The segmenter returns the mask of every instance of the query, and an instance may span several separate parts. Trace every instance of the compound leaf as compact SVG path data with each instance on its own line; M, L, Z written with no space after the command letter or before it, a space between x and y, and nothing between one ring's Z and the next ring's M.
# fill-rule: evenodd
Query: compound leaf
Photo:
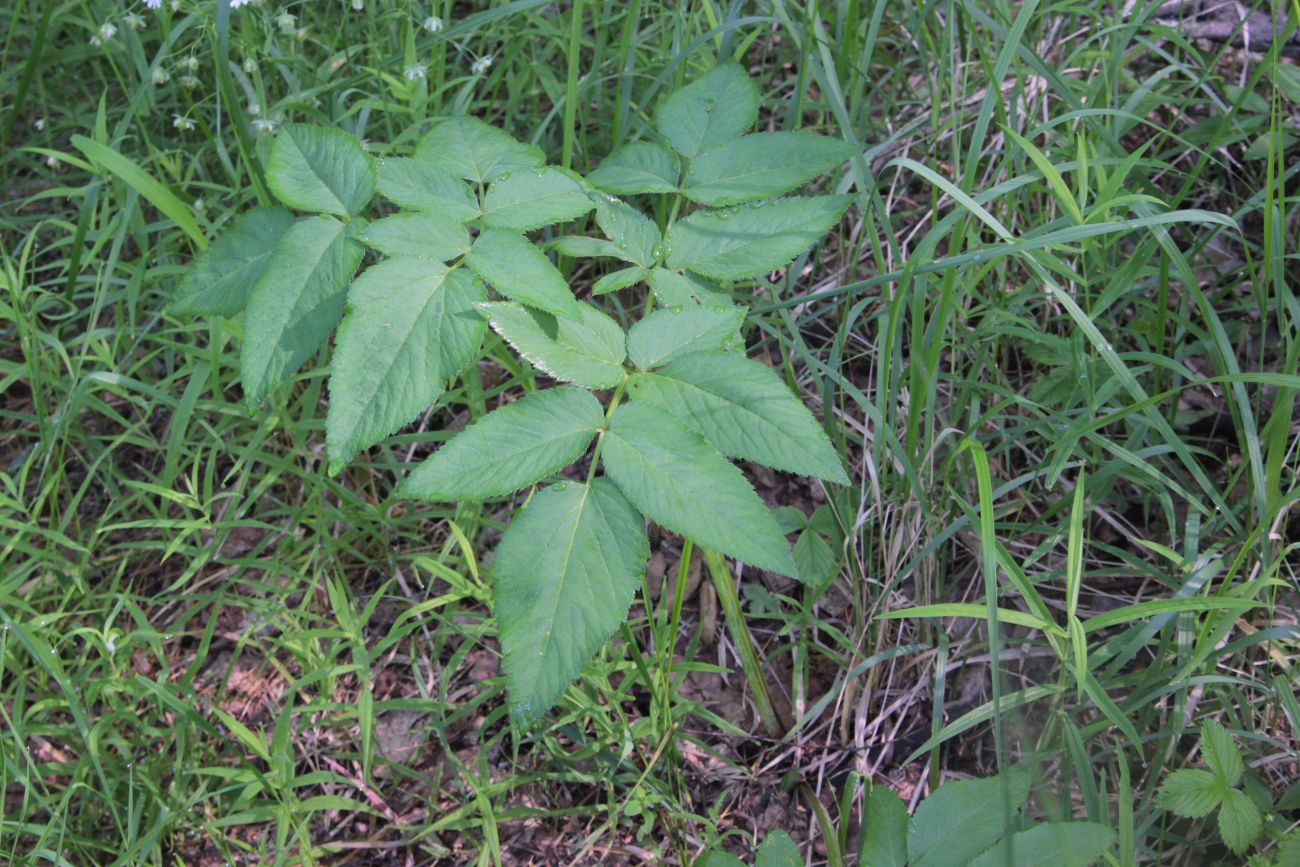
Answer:
M279 241L295 222L293 214L281 207L256 207L235 219L230 227L201 255L191 265L180 282L170 309L176 313L234 316L244 309L250 287L256 283L265 269Z
M726 456L751 460L774 468L847 485L848 480L837 454L816 419L773 370L762 364L738 354L717 351L692 353L675 359L653 372L634 373L627 386L631 398L653 403L678 416Z
M479 304L479 309L498 333L522 356L541 371L555 378L588 388L611 388L623 378L622 362L626 355L624 332L615 320L588 304L579 304L579 322L564 320L508 302Z
M460 116L447 119L436 125L417 145L416 157L454 176L479 183L488 183L508 173L541 166L545 160L543 152L535 146L523 144L502 129L490 125L474 117Z
M301 124L285 124L272 143L267 169L267 179L270 189L283 204L299 210L328 213L341 217L358 214L368 203L374 191L377 171L374 161L364 150L356 137L340 129Z
M609 193L624 195L647 193L676 192L680 170L680 164L677 155L664 146L649 142L636 142L621 147L604 160L587 178L592 185Z
M746 316L745 308L732 306L714 307L691 306L677 309L659 309L649 314L632 326L628 333L627 346L629 358L639 368L646 370L692 352L726 350L740 341L740 328Z
M748 130L757 119L760 97L758 86L736 62L729 61L719 65L703 76L667 97L655 111L655 126L669 144L689 160L711 147L738 137Z
M605 470L637 509L655 522L700 544L752 565L797 578L789 548L772 515L739 470L671 413L644 403L628 403L617 408L611 417L602 452Z
M241 379L249 407L255 407L274 386L286 378L324 344L343 313L348 286L363 256L365 248L352 237L350 229L329 215L299 219L281 238L256 284L250 291L246 313L241 358Z
M483 214L487 226L525 231L574 219L590 211L594 205L580 183L570 174L559 168L548 167L540 169L520 170L504 174L489 186L483 201Z
M1002 840L971 862L970 867L1001 867L1012 862L1012 856L1017 867L1089 867L1114 843L1116 835L1111 829L1101 824L1088 822L1040 823Z
M492 411L448 441L426 461L412 471L399 488L398 496L448 501L481 500L504 495L534 483L564 468L583 454L605 418L601 406L588 391L561 386L529 394L515 402Z
M649 552L645 521L607 478L597 478L589 485L563 481L538 492L504 532L494 562L494 608L500 631L508 698L512 714L526 726L552 707L591 656L625 620L636 588L640 586Z
M667 267L675 269L684 269L719 280L734 280L760 276L783 266L826 234L839 220L852 200L847 196L792 197L714 211L697 211L669 228L665 244Z
M481 232L465 259L465 264L500 293L519 302L573 321L581 321L581 309L563 276L542 251L517 232L501 229L489 229Z
M377 189L388 199L403 208L420 211L431 211L461 222L466 222L479 217L479 204L472 192L463 182L424 159L399 157L386 159L379 164Z
M729 205L772 197L791 191L848 160L855 152L855 147L843 141L804 132L759 132L710 148L691 163L683 191L690 200L707 205Z
M348 293L349 311L338 330L330 380L330 403L326 420L326 442L332 469L413 419L441 395L449 381L469 364L482 339L486 324L473 305L486 299L486 288L464 269L452 270L437 262L408 258L385 259L356 278Z
M469 231L457 220L438 212L397 213L371 223L360 233L361 241L389 256L408 256L447 261L465 254L471 247Z

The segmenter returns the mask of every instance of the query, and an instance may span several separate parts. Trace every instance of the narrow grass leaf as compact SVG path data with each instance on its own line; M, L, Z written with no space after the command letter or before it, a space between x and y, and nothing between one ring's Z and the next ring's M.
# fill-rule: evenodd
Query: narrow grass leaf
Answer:
M194 218L192 210L178 199L171 190L138 165L112 148L81 135L73 135L70 142L92 162L120 179L173 221L191 240L199 250L205 250L209 244Z

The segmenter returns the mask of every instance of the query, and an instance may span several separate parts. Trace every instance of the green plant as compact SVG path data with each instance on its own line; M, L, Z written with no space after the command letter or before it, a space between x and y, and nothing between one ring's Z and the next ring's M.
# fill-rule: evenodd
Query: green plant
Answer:
M777 829L770 831L754 853L754 867L800 867L804 862L795 843L785 831ZM743 867L744 862L734 856L719 849L711 849L703 854L693 862L694 867Z
M843 484L849 481L822 427L776 372L743 353L744 308L734 304L730 285L777 270L826 234L849 205L849 196L781 196L845 161L855 150L847 143L801 132L746 133L758 118L759 89L736 63L726 63L661 101L654 119L664 143L636 142L613 153L588 179L545 163L542 152L477 119L461 116L436 123L411 156L372 160L357 139L341 130L286 124L272 145L266 178L282 206L259 207L241 216L184 277L172 308L180 312L231 316L243 312L241 379L249 408L258 406L325 344L337 324L325 428L330 472L420 415L467 369L471 390L488 325L522 357L562 385L529 393L484 415L408 474L399 495L445 501L482 501L550 480L594 447L583 481L560 479L535 491L501 538L494 565L494 602L512 711L525 723L549 709L592 654L624 620L649 555L645 518L708 548L776 573L825 580L826 564L801 556L797 566L780 526L729 457ZM575 235L552 239L548 245L566 255L613 258L627 265L595 283L595 296L646 283L654 301L629 329L592 304L577 300L560 270L525 233L584 217L591 210L605 238ZM610 194L654 195L662 223ZM376 190L402 211L370 222L363 217ZM386 257L355 276L368 246Z
M1217 811L1216 822L1220 838L1233 854L1239 856L1245 854L1265 830L1278 843L1274 859L1257 854L1250 859L1251 865L1276 865L1283 867L1300 863L1300 833L1283 834L1286 824L1265 823L1265 813L1273 819L1274 804L1267 785L1247 771L1240 749L1231 734L1216 720L1205 720L1201 726L1201 754L1205 768L1183 768L1168 775L1160 787L1158 799L1161 806L1178 816L1190 819L1201 819Z
M941 786L922 801L909 819L906 804L889 788L872 787L866 796L857 863L863 867L991 867L1049 863L1085 867L1100 858L1115 843L1116 835L1110 828L1095 822L1033 823L1019 815L1031 790L1027 766L1020 764L995 777L951 782Z

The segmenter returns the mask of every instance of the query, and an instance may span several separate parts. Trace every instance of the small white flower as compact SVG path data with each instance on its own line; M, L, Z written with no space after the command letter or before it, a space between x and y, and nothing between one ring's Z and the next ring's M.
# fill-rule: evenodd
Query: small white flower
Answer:
M251 103L248 107L248 112L251 116L255 117L260 116L261 112L261 108L259 104L255 103Z
M206 206L205 201L201 198L197 198L195 201L193 206L195 210L201 213L205 210Z
M145 18L135 13L128 13L124 18L124 22L133 30L137 31L143 28L146 24Z
M106 21L98 28L98 35L101 42L107 42L113 38L118 33L116 26L111 23Z
M44 163L50 168L55 168L58 166L58 162L57 158L53 156L48 156Z
M425 65L420 64L413 64L404 69L403 74L406 79L412 82L425 79L427 74Z
M297 30L294 35L298 42L305 42L309 36L309 30L305 26Z
M172 11L175 12L180 11L181 5L181 0L171 0L170 6Z
M352 0L351 6L353 10L358 11L362 11L364 8L364 0Z
M150 9L154 9L155 10L161 8L161 0L144 0L145 6Z
M259 134L267 132L272 132L276 127L276 122L264 119L256 119L251 122L251 128L255 134Z
M152 72L152 81L155 86L161 86L167 83L170 79L170 74L163 67L155 67Z
M276 20L278 28L284 33L289 33L293 31L296 25L296 20L293 15L286 11L281 13Z
M434 33L440 32L444 27L444 22L439 16L428 16L423 22L423 27L427 32Z
M179 80L180 84L187 90L193 90L198 88L200 84L199 79L192 75L184 75Z
M246 58L242 65L244 72L251 75L257 71L258 66L256 60L252 58Z
M198 70L200 64L197 57L191 55L180 62L181 67L192 73Z
M37 131L43 131L45 127L45 118L39 118L34 122L34 126Z
M195 121L191 118L176 114L173 119L173 127L181 131L190 131L194 129L196 125Z
M232 9L238 8L246 4L250 0L231 0L231 5L230 3Z
M478 76L484 75L492 66L494 59L493 55L488 54L475 60L471 67L471 74Z
M97 48L101 47L103 43L97 35L92 35L89 40L89 45L93 48Z

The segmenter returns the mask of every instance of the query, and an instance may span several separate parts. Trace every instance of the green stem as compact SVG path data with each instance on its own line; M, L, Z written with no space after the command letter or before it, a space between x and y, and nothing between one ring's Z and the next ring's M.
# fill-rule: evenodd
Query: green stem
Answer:
M625 390L628 377L624 370L624 377L617 386L605 413L605 422L606 428L614 411L619 404ZM598 467L606 429L602 429L598 434L597 442L592 456L586 481L587 485L591 483Z
M752 692L763 727L770 736L778 737L783 733L773 706L760 660L743 615L732 576L722 555L710 549L702 549L707 567L728 627L737 650L743 670Z

